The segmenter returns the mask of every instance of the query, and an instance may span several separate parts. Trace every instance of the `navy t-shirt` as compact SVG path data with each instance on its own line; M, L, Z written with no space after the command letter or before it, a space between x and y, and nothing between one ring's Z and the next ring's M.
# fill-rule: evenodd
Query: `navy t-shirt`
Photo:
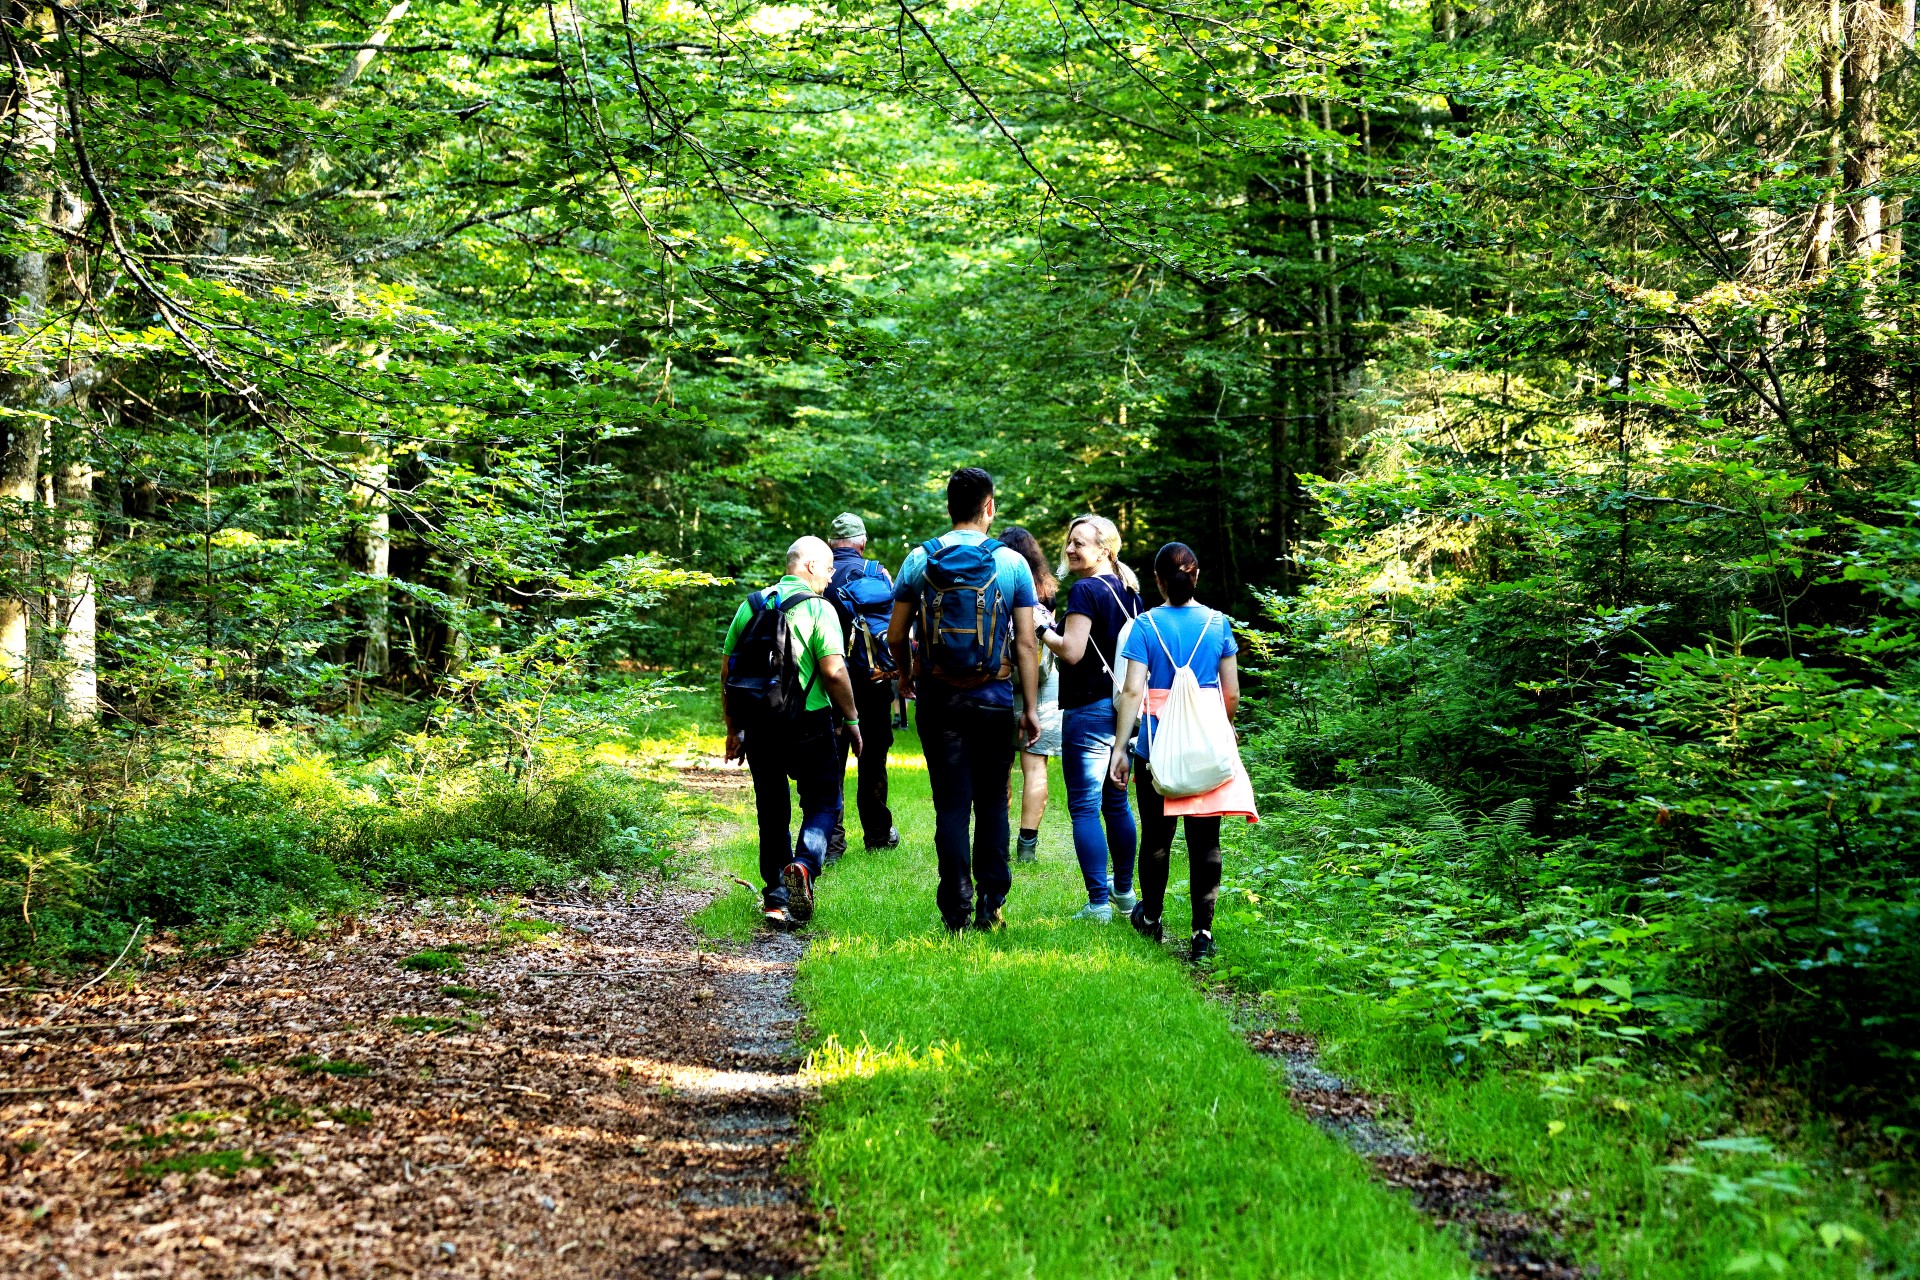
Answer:
M1126 586L1116 575L1101 575L1077 580L1068 593L1065 615L1082 614L1090 619L1089 645L1078 664L1061 664L1059 704L1063 710L1085 706L1114 696L1114 689L1109 669L1115 667L1118 635L1126 621L1144 611L1141 597Z

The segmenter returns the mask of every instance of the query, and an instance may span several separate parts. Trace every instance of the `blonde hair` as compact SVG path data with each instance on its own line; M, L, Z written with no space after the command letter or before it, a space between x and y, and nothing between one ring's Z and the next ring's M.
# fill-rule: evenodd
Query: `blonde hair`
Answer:
M1063 543L1062 559L1058 571L1063 576L1070 572L1064 549L1065 543L1071 541L1075 529L1084 524L1093 526L1098 536L1099 545L1106 551L1114 566L1114 571L1128 589L1139 592L1139 581L1134 571L1120 560L1121 539L1118 529L1110 519L1093 513L1087 513L1076 517L1069 524Z

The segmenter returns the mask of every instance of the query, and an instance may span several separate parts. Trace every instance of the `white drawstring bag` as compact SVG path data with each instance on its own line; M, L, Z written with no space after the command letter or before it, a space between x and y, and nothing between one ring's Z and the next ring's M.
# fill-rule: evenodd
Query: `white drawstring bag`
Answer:
M1215 618L1211 613L1184 665L1175 659L1149 613L1143 615L1176 671L1166 701L1154 721L1147 754L1155 789L1167 797L1187 797L1210 792L1234 778L1239 756L1220 690L1201 688L1191 665Z

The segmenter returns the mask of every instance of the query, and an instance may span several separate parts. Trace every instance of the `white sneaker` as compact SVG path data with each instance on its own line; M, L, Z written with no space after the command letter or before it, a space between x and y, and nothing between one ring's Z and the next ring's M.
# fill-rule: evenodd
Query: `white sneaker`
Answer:
M1103 924L1110 924L1113 916L1113 906L1109 904L1090 904L1083 907L1073 918L1077 920L1085 920Z
M1125 893L1116 893L1112 895L1111 904L1116 911L1129 916L1138 904L1138 895L1132 891Z

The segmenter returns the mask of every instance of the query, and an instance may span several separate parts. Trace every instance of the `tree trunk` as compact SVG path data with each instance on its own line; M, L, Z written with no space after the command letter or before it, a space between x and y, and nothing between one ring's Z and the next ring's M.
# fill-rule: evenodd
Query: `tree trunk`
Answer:
M1882 212L1880 194L1869 190L1881 180L1886 150L1879 123L1880 80L1884 53L1893 24L1882 9L1881 0L1849 0L1846 17L1846 54L1843 71L1844 117L1844 190L1854 197L1847 203L1842 256L1863 256L1877 253L1881 246Z
M390 469L386 461L362 457L353 467L360 480L353 488L353 501L366 513L355 531L352 550L354 566L369 579L362 611L363 635L360 670L375 678L387 675L390 663L389 570L391 545L387 491Z
M59 632L61 650L60 711L66 722L92 721L99 712L97 665L97 605L91 559L95 545L92 486L94 474L83 435L73 433L68 456L62 460L57 473L58 513L64 566L55 598L50 602L50 619Z
M1819 176L1832 184L1841 177L1843 148L1842 119L1844 108L1843 73L1845 58L1844 0L1826 0L1822 11L1819 59L1823 117L1827 130ZM1822 273L1831 263L1836 209L1835 197L1831 185L1815 213L1806 262L1807 274Z
M23 247L0 260L0 332L17 341L37 330L48 299L48 262L41 247L52 201L51 172L57 138L56 78L40 56L41 43L51 37L55 26L51 9L9 7L2 18L8 61L3 123L5 150L0 170L0 192L19 214L9 219L8 238ZM41 418L19 412L37 409L46 372L43 362L30 358L0 371L0 405L16 412L5 420L6 440L0 451L0 503L5 504L5 524L17 549L8 556L7 576L14 580L11 590L0 590L0 679L25 683L29 676L34 563L32 552L44 426Z
M1770 95L1780 92L1785 86L1785 65L1789 47L1789 38L1780 0L1749 0L1749 34L1747 52L1747 71L1756 89Z

